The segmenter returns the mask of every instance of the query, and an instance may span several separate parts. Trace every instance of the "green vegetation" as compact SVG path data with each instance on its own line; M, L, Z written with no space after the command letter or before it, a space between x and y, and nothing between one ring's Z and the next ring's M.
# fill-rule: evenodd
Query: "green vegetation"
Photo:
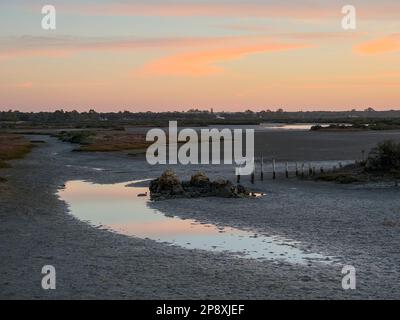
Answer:
M400 144L389 140L378 144L376 147L371 150L366 161L355 164L349 165L331 172L321 173L313 178L317 181L324 181L335 182L345 184L357 182L378 181L395 181L400 180Z

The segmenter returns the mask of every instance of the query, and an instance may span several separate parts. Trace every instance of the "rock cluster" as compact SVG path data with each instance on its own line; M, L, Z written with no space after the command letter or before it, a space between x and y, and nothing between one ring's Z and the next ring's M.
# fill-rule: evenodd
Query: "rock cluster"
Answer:
M150 182L150 195L152 200L159 200L175 198L185 198L208 197L218 197L231 198L246 197L250 195L250 191L242 185L233 185L231 181L223 179L219 179L215 181L211 181L206 175L200 172L192 176L190 180L181 182L174 172L171 170L167 170L157 179Z

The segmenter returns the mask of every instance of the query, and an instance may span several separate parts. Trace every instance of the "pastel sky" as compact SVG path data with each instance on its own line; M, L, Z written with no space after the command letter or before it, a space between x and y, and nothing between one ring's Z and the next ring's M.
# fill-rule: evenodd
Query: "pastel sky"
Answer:
M164 111L213 108L217 111L261 110L283 108L287 110L348 110L353 108L400 109L400 0L296 0L117 0L83 1L69 0L13 0L0 2L0 110L17 109L22 111L83 110L94 108L99 111ZM57 30L46 31L41 28L42 8L46 4L54 5L57 10ZM342 7L348 3L357 8L357 30L342 30Z

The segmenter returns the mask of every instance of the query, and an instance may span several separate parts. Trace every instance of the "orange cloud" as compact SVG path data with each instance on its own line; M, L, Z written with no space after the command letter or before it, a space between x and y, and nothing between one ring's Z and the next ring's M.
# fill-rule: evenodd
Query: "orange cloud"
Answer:
M233 36L227 37L205 37L191 38L187 37L165 38L113 38L91 37L73 37L69 36L47 37L24 36L18 37L0 38L0 59L8 59L22 57L35 57L39 56L50 57L65 57L82 52L121 52L136 49L165 48L208 47L212 45L218 45L239 41L247 38L245 37L237 37ZM261 38L252 37L256 40Z
M29 82L16 83L12 84L5 84L1 85L0 83L0 87L10 88L25 89L29 89L33 87L33 83L29 81Z
M358 45L354 47L354 51L358 53L365 54L379 54L389 52L400 51L400 34L395 34L390 36L382 38L369 41Z
M24 89L32 88L33 84L32 82L23 82L25 83L20 83L15 85L16 88L26 88Z
M219 63L239 59L247 55L260 53L290 50L311 47L306 45L288 44L265 44L263 45L255 45L236 48L226 48L209 51L191 53L179 54L159 59L151 62L144 66L141 70L142 73L150 75L178 75L201 76L223 72L223 68L215 64Z

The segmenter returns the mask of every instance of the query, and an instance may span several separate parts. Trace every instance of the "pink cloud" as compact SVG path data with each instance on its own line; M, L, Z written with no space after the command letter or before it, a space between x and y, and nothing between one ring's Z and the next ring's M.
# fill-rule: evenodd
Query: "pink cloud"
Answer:
M238 47L217 49L199 52L178 54L158 59L147 64L140 70L142 74L153 75L176 75L203 76L222 72L223 68L217 65L219 63L239 59L248 55L261 53L283 51L311 47L307 45L293 44L264 44L262 45L250 45Z
M23 88L28 89L26 88L31 88L33 87L33 83L31 82L23 82L25 83L20 83L15 85L16 88Z
M160 48L172 49L190 47L205 47L243 40L249 37L210 37L188 38L183 37L179 38L150 38L146 39L138 38L91 38L63 36L57 37L41 37L25 36L14 38L2 38L0 44L0 59L9 59L21 57L36 57L40 56L49 57L65 57L82 52L99 52L103 51L116 52L122 52L137 49Z

